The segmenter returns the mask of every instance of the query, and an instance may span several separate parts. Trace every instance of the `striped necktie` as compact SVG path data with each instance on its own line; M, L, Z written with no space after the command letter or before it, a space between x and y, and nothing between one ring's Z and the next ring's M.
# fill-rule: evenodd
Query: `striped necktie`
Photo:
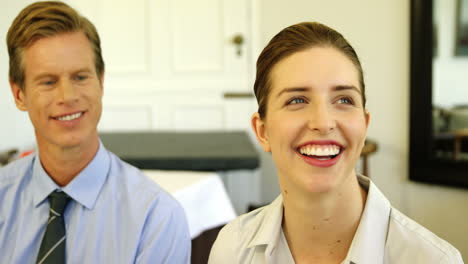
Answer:
M50 204L49 217L47 227L42 241L37 259L37 264L56 264L65 263L65 252L66 246L65 242L66 238L65 226L64 222L63 213L70 199L68 195L63 192L55 191L49 195L48 199Z

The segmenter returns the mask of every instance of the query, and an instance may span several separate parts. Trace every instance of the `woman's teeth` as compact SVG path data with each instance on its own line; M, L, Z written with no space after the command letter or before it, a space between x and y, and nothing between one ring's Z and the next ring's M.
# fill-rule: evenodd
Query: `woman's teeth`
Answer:
M69 115L58 117L57 119L61 121L69 121L79 118L82 114L82 112L78 112L80 113L77 113Z
M299 151L301 154L309 156L324 157L328 158L329 156L333 156L338 155L340 151L340 147L336 145L319 145L321 146L315 145L309 145L300 148Z

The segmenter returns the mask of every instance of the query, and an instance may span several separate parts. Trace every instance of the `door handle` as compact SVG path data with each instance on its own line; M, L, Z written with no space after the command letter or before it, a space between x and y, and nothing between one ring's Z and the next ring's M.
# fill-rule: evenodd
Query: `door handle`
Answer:
M233 44L236 46L236 52L239 57L242 55L242 45L243 45L245 41L243 35L239 33L237 34L236 34L232 37L231 42Z

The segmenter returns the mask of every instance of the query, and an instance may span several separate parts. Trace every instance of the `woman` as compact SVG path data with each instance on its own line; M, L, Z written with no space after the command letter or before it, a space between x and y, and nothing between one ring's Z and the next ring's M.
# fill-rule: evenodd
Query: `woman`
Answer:
M209 263L347 263L366 264L393 263L397 264L462 263L461 256L455 248L394 209L383 195L368 178L356 174L355 167L365 140L370 115L365 108L365 88L362 68L354 50L341 34L326 26L318 23L300 23L284 29L273 38L261 53L257 62L257 74L254 89L260 109L252 116L252 126L259 142L264 150L271 153L277 169L281 191L281 195L269 205L239 217L222 229L211 251Z

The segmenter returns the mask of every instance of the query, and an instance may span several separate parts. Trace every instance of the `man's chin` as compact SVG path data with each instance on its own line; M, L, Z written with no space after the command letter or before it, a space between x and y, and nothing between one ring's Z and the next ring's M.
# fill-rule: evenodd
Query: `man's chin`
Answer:
M43 146L48 149L53 148L61 149L65 151L67 150L80 149L85 149L89 147L93 147L98 141L97 133L96 136L89 137L77 136L71 136L71 135L60 138L55 138L47 140L42 140L39 138L37 138L37 142L39 147Z

